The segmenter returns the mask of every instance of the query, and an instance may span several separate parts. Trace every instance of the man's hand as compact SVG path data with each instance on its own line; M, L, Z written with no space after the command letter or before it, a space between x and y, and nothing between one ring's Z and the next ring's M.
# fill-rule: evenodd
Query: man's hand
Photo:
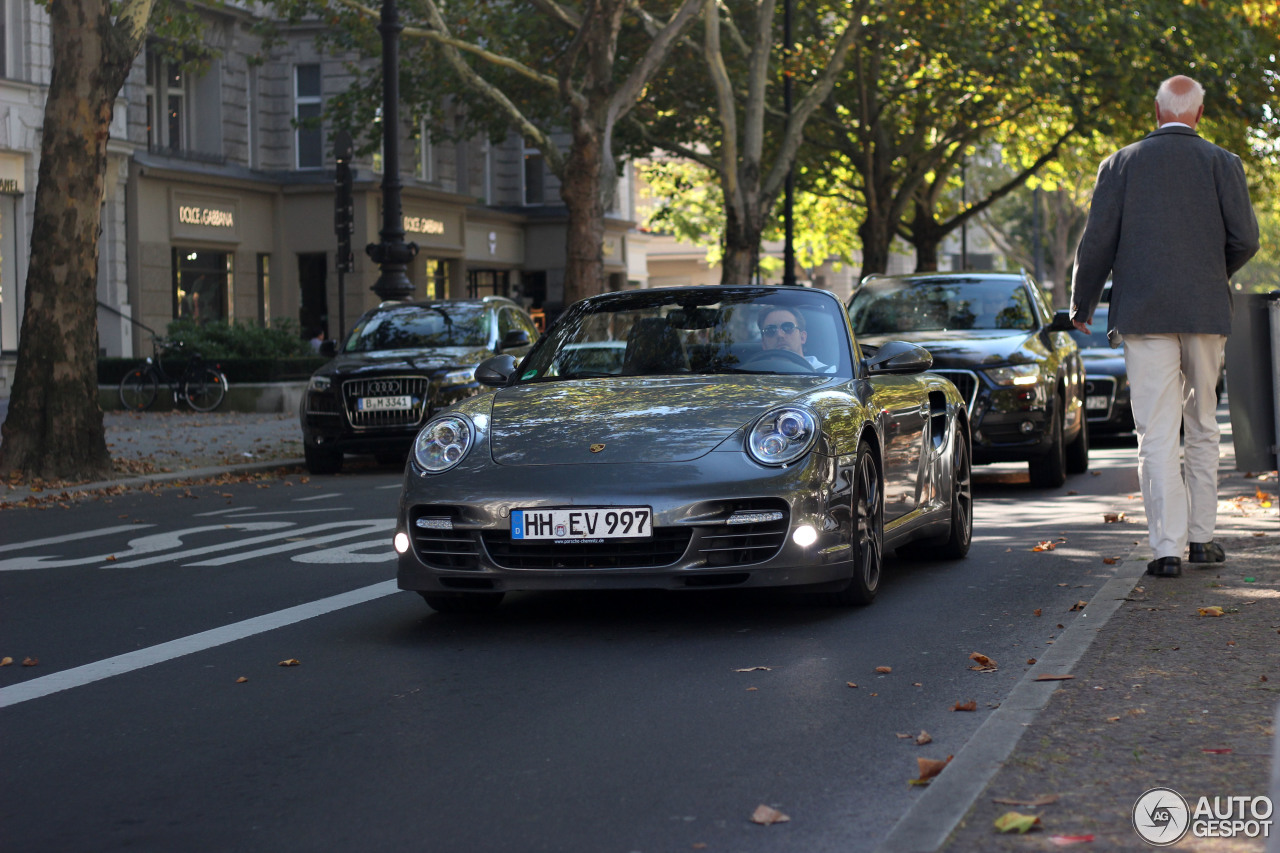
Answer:
M1078 320L1074 320L1073 323L1076 329L1083 333L1087 334L1091 331L1088 325L1084 322Z

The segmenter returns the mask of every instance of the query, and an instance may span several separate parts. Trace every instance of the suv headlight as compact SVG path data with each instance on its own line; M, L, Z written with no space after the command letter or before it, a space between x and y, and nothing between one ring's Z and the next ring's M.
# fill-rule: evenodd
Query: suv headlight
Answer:
M1013 385L1017 386L1032 385L1038 381L1040 373L1039 365L1032 363L1026 363L997 368L988 369L984 371L995 384L1005 386Z
M429 473L441 473L450 469L463 460L474 443L474 428L468 419L457 415L446 415L429 422L419 433L414 443L413 456L418 465Z
M467 368L465 369L453 370L443 374L440 381L441 386L463 385L471 383L475 380L475 368Z
M331 387L332 382L331 377L315 375L310 378L309 387L309 391L328 391Z
M785 465L798 459L808 452L815 442L817 431L816 417L807 410L796 407L788 407L767 413L756 422L747 436L747 451L754 460L765 465L776 466Z

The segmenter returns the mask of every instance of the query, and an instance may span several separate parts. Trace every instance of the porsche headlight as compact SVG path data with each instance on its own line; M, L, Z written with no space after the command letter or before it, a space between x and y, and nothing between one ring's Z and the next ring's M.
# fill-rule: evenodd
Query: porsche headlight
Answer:
M1032 363L1026 363L1004 367L988 369L984 371L989 378L998 385L1007 386L1012 385L1017 386L1032 385L1037 382L1040 374L1039 365Z
M442 386L463 385L471 383L475 380L475 372L474 368L467 368L446 372L441 378L440 383Z
M331 378L327 376L313 375L310 379L309 386L309 390L314 391L327 391L330 389L332 382Z
M761 418L752 428L747 439L747 451L754 460L765 465L785 465L798 459L810 450L816 438L817 428L815 417L805 409L790 407L770 412Z
M414 444L414 459L421 468L430 473L441 473L452 468L465 458L474 441L474 428L466 418L455 415L446 415L431 421L419 432Z

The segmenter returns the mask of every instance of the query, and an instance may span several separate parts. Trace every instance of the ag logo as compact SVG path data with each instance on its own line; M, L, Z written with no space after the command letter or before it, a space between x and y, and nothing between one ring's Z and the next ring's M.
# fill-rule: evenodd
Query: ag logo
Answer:
M1185 798L1170 788L1156 787L1144 792L1134 804L1131 818L1133 827L1142 839L1155 846L1168 846L1176 843L1184 837L1189 829L1190 811Z

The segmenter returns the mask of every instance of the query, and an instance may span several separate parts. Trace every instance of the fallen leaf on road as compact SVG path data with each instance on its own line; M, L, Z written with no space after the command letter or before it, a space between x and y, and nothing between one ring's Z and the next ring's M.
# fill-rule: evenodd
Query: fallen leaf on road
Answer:
M921 730L920 734L915 737L915 743L918 745L924 745L932 742L932 738L927 731Z
M6 656L0 660L0 666L7 666L12 665L13 661L13 657Z
M1078 600L1074 605L1069 608L1069 612L1074 612L1082 610L1087 606L1087 602L1082 600Z
M1054 795L1040 795L1031 799L1001 798L993 798L992 802L998 804L1035 807L1053 804L1060 799L1060 795L1052 794Z
M1109 557L1105 557L1107 558L1103 558L1102 562L1107 565L1114 565L1118 563L1117 559Z
M1029 665L1033 665L1037 662L1037 658L1028 658L1027 660L1027 664Z
M995 829L1002 833L1015 833L1023 834L1039 826L1041 822L1039 816L1031 815L1010 811L1000 816L994 823Z
M892 668L887 666L878 666L875 668L875 672L883 674L887 674L892 672Z
M1107 717L1105 721L1113 723L1120 721L1118 720L1122 719L1118 716L1114 716L1110 717Z
M244 683L248 681L247 677L242 676L237 678L235 683Z
M296 666L300 665L300 661L291 658L291 659L284 660L279 662L278 666Z
M1035 547L1030 550L1034 552L1052 551L1055 547L1054 543L1050 540L1040 541Z
M947 764L952 760L953 756L949 756L944 760L939 760L917 757L918 767L918 778L909 781L909 784L916 785L922 785L927 784L935 777L940 774Z
M23 659L22 665L27 667L39 665L39 660L31 657L27 657Z
M1123 522L1125 519L1125 513L1123 512L1104 513L1104 523L1112 523Z
M1057 846L1068 846L1083 843L1092 843L1095 837L1091 834L1086 835L1055 835L1049 837L1049 841Z
M771 671L771 667L765 666L754 666L733 670L736 672L743 673L757 671Z
M969 700L963 703L956 702L952 710L955 711L966 711L970 712L975 711L977 706L975 700Z
M858 686L856 683L852 682L846 682L848 687L853 688L857 688Z
M982 672L995 672L998 668L996 662L985 655L974 651L969 657L977 664L968 668L971 670Z
M1033 610L1033 615L1037 617L1041 616L1042 612L1042 608L1037 608Z
M1048 674L1038 675L1034 680L1037 681L1053 681L1070 680L1075 678L1075 675L1065 674L1060 675Z
M1229 748L1206 748L1201 751L1208 754L1231 754L1233 750Z
M896 733L896 737L900 739L910 739L915 737L909 733Z
M1224 611L1222 607L1218 606L1209 606L1207 607L1198 608L1198 615L1204 617L1219 617L1224 615Z
M786 822L790 821L790 817L781 812L766 805L762 804L755 809L750 819L754 823L761 825L771 825L777 823Z

